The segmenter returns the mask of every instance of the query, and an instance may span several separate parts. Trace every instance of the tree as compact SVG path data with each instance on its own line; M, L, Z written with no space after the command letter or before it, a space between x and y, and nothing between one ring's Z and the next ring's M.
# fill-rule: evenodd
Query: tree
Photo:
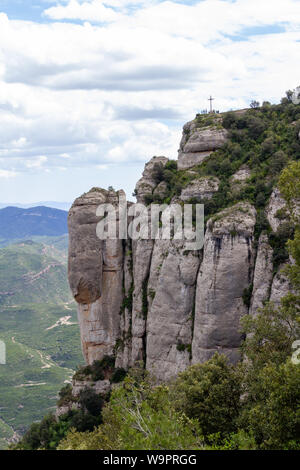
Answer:
M260 104L258 101L254 100L252 100L250 104L250 107L254 109L259 108Z
M173 387L173 398L176 409L182 411L190 418L196 418L205 437L216 432L224 435L235 430L235 420L238 415L240 407L240 383L239 378L235 373L234 368L228 364L227 358L223 355L215 354L212 359L202 364L196 364L190 367L179 375Z
M253 380L253 385L244 405L244 411L241 417L241 421L255 439L258 448L265 449L300 449L299 437L300 433L300 365L293 364L289 358L285 363L278 365L269 363L257 372L256 376Z
M255 372L260 369L270 362L277 364L282 364L292 353L292 343L300 337L300 329L297 321L298 313L297 307L294 303L294 294L289 294L282 299L281 305L277 310L272 303L267 303L256 317L248 315L242 318L243 332L247 337L242 347L244 354L251 363Z
M288 90L287 92L286 90L286 96L288 101L291 102L292 102L292 98L294 93L293 92L292 90Z

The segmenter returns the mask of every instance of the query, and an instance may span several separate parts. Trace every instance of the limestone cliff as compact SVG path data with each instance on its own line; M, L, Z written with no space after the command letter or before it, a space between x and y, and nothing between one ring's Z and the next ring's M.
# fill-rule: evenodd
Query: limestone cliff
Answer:
M107 355L115 355L117 367L129 368L137 361L143 361L146 368L160 380L167 380L186 368L190 364L207 360L216 352L225 353L233 363L239 359L239 349L241 341L240 318L247 314L255 315L267 299L278 302L288 289L287 283L278 270L276 275L273 264L273 250L265 233L256 234L257 210L255 206L244 199L214 213L206 222L206 231L203 249L196 251L187 251L182 240L100 240L96 234L96 226L100 219L95 213L99 204L108 203L117 207L120 198L125 193L94 188L76 200L69 213L70 246L69 251L69 279L72 292L77 302L83 353L88 364ZM142 177L136 185L137 201L142 203L151 201L186 202L190 201L211 202L221 188L218 176L206 176L194 170L209 160L216 149L221 149L228 139L228 131L222 127L222 117L216 115L211 125L206 126L198 119L185 124L180 145L177 171L184 183L168 198L170 170L175 165L164 157L154 157L146 165ZM279 229L281 221L275 215L286 204L275 188L265 206L264 213L274 233ZM229 189L236 198L244 191L252 171L244 163L228 179ZM165 180L160 176L164 169Z

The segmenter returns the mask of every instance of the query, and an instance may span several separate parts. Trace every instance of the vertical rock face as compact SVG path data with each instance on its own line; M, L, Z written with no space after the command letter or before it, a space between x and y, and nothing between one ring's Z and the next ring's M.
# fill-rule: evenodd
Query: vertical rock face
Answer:
M69 245L69 283L75 299L78 303L78 315L81 333L82 349L86 362L91 363L107 354L112 354L119 334L119 314L122 301L123 265L123 245L120 239L103 241L98 238L96 232L96 227L101 218L96 215L97 207L101 204L108 203L118 206L119 195L124 195L124 191L116 193L103 190L93 190L77 199L70 210L68 219L70 240Z
M132 349L131 362L132 364L137 361L145 360L145 349L144 347L146 335L147 305L147 285L149 276L153 244L153 240L138 240L133 243L133 270L134 286L132 312Z
M220 213L217 220L210 220L205 237L203 260L198 276L197 285L194 331L192 350L193 363L206 361L216 352L224 353L234 362L238 360L241 337L239 330L239 322L242 315L246 314L247 310L242 298L244 289L248 287L252 280L253 260L253 237L256 211L250 204L239 204Z
M194 301L195 297L196 279L200 261L198 253L189 252L185 254L182 242L178 243L172 242L167 248L163 242L157 241L155 248L156 252L151 267L151 290L147 291L154 297L147 315L147 369L160 380L166 380L183 370L189 365L191 351ZM155 283L153 283L153 277L159 268L159 274ZM157 266L158 259L163 261Z
M258 248L255 266L251 304L250 310L250 314L255 315L258 313L259 309L263 307L264 301L268 300L270 296L270 291L272 283L273 275L273 263L272 261L273 251L268 242L268 238L266 234L261 234L258 244Z

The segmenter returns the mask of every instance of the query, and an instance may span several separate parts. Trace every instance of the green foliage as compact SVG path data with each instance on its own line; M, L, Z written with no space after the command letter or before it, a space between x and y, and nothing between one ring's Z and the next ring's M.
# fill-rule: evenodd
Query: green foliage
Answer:
M300 198L300 161L291 162L282 172L279 179L279 187L280 191L287 202L288 207L293 218L297 222L299 222L299 216L296 210L297 204L299 204Z
M206 220L225 208L235 204L240 201L248 201L255 206L258 212L263 213L273 188L277 183L280 172L288 163L298 159L300 152L300 145L298 137L299 128L294 125L295 120L300 119L300 108L292 103L276 105L265 103L262 107L250 109L240 114L233 112L225 113L221 116L211 115L197 115L195 122L197 128L210 126L223 127L229 130L229 139L223 147L212 153L208 159L192 169L194 173L184 170L178 171L175 164L171 160L164 168L161 164L155 170L154 175L156 182L166 181L168 194L157 202L169 203L174 196L180 195L182 189L195 178L211 176L219 177L220 182L219 189L210 200L201 200L205 205L205 216ZM239 191L232 192L229 178L243 165L247 165L251 170L251 176L248 181L242 184ZM147 205L155 201L154 194L148 194L145 198ZM260 235L258 223L256 237Z
M35 423L31 425L31 426L22 439L16 446L12 446L13 449L18 450L35 450L40 449L51 450L55 450L59 443L62 438L67 435L68 428L68 424L66 420L56 421L55 416L49 413L40 423Z
M235 430L235 421L239 413L240 401L240 384L234 371L233 367L229 365L225 356L216 355L204 364L197 364L190 367L185 371L180 374L174 385L173 392L173 398L176 409L183 412L190 418L197 418L204 437L217 432L223 435L231 432Z
M300 449L299 435L300 429L300 365L293 364L289 358L285 363L278 365L271 363L266 364L266 366L259 370L249 389L247 397L244 404L244 408L240 421L245 428L251 431L256 443L256 446L261 449L282 449L286 450L293 449Z
M77 370L74 376L74 380L83 380L86 378L90 378L90 380L95 381L103 380L107 377L111 377L114 370L115 360L114 356L104 356L102 360L95 360L92 365L81 367Z
M288 277L292 285L299 291L300 281L300 228L297 226L295 233L294 239L287 242L287 245L289 253L292 257L295 262L294 264L289 265L285 267L285 273Z
M155 163L153 167L152 173L152 177L154 181L158 184L162 181L164 180L164 165L161 163Z
M60 407L64 405L68 404L71 402L78 401L73 397L72 392L72 388L71 384L66 384L59 392L59 399L57 403L57 406Z
M122 368L116 368L114 372L111 379L111 383L117 383L122 382L125 378L127 374L126 370Z
M101 412L101 410L103 406L103 398L99 395L96 394L95 391L88 387L86 387L82 390L81 390L79 398L79 402L81 406L81 408L85 410L93 416L99 416Z
M259 108L260 104L258 101L255 100L251 101L250 106L250 107L256 109L254 108Z
M67 435L72 429L79 432L87 432L91 431L100 424L102 419L100 414L95 415L87 411L81 410L72 410L57 419L53 414L46 415L41 422L32 424L23 437L17 444L11 446L10 448L14 450L37 450L41 449L46 450L56 450L59 444ZM88 405L90 405L90 401L87 401ZM92 409L96 412L96 407Z
M137 382L136 376L129 375L124 381L122 385L113 390L110 401L103 411L103 424L93 432L84 435L72 432L60 445L58 449L90 449L155 450L176 450L201 449L203 445L199 427L196 421L188 418L182 413L174 410L169 400L169 391L167 386L153 386L149 380L145 379Z
M294 236L294 226L289 222L283 222L279 227L276 233L272 232L269 233L269 242L273 250L273 262L274 272L276 272L280 264L284 263L288 260L289 256L287 245L288 240Z
M280 307L276 308L271 302L266 304L256 317L245 316L243 320L243 331L247 336L243 346L244 354L248 360L241 366L244 396L243 408L238 420L239 426L254 437L257 449L299 449L300 413L300 365L292 363L293 343L300 338L300 317L299 313L300 297L300 250L299 245L300 237L299 228L296 227L295 237L287 243L289 253L294 259L294 264L287 266L282 273L287 276L293 288L293 292L290 292L281 299ZM297 189L296 184L293 190L288 189L290 200L294 199Z
M253 283L252 283L248 286L249 287L244 289L242 297L244 303L247 307L248 309L250 308L250 304L252 295L253 287Z
M299 313L295 304L293 307L294 294L290 294L282 300L281 306L276 309L272 303L267 303L261 312L255 317L248 315L242 319L243 331L247 336L247 339L243 345L243 352L255 369L260 369L270 361L275 364L280 364L292 356L292 343L300 337L300 326L297 321L297 317Z
M191 353L191 344L185 344L181 342L178 342L176 346L176 348L177 350L182 352L186 350Z

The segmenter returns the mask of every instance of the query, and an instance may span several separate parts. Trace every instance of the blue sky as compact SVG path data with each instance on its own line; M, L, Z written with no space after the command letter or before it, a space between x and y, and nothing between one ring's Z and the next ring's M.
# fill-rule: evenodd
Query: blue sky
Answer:
M155 154L176 158L183 124L208 105L207 97L213 93L216 107L222 111L248 106L252 99L278 102L287 89L299 86L300 78L296 65L300 54L300 0L272 0L272 8L269 0L215 0L189 1L85 0L37 1L0 0L0 202L32 202L44 200L70 201L93 186L123 188L130 196L146 162Z

